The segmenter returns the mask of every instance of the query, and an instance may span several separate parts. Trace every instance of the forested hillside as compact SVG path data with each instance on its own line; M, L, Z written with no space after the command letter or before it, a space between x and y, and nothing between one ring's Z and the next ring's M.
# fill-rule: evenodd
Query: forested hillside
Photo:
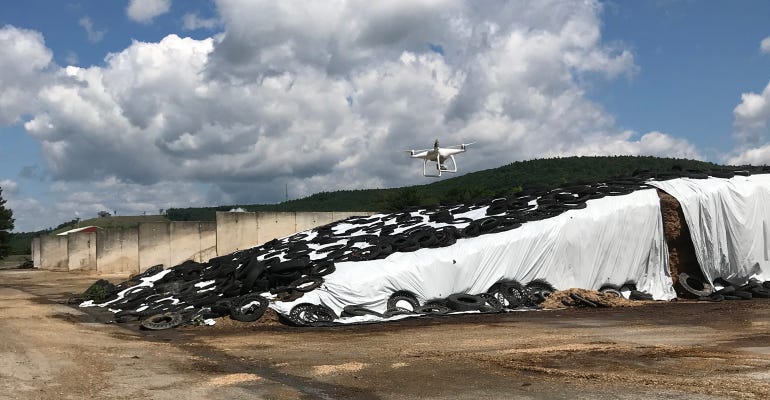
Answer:
M452 178L416 186L402 188L351 190L319 193L300 199L274 204L246 205L242 204L216 207L192 208L173 208L166 211L170 220L215 220L215 211L225 211L238 207L248 211L389 211L415 205L427 205L451 202L465 202L511 194L528 187L553 187L570 183L595 182L614 177L630 175L638 171L668 172L674 170L706 170L720 168L716 164L699 161L653 157L615 156L611 157L575 157L544 159L516 162L501 167L475 172Z

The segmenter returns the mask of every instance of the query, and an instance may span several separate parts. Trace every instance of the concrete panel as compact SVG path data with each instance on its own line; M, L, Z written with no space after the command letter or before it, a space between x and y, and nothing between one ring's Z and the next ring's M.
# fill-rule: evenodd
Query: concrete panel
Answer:
M174 265L171 260L170 233L170 223L166 222L149 222L139 224L138 232L139 265L139 271L142 272L151 267L158 264L162 264L165 268L169 268Z
M40 237L32 238L31 247L31 254L33 262L33 268L40 268L41 264L41 241Z
M216 212L216 250L218 255L225 255L239 250L253 247L258 244L257 223L257 214L248 212Z
M116 229L112 229L102 229L97 232L96 245L97 272L102 273L139 273L138 228Z
M319 226L328 224L334 221L334 212L298 212L295 214L296 228L296 232L299 232L314 228Z
M338 211L334 211L333 214L333 221L339 221L350 217L359 216L370 216L376 214L375 212L366 212L362 211L354 212L348 212L344 211L342 212Z
M40 259L41 257L40 268L47 270L68 271L68 255L67 246L68 240L66 236L50 235L40 236Z
M96 271L97 267L96 260L96 232L75 232L67 235L68 241L67 252L68 250L68 269L71 271L83 271L85 272Z
M292 212L257 212L258 239L257 244L261 244L276 238L281 238L292 235L297 232L296 217L296 213Z
M217 247L216 222L200 222L200 250L198 258L193 259L199 262L205 262L212 258L217 256Z

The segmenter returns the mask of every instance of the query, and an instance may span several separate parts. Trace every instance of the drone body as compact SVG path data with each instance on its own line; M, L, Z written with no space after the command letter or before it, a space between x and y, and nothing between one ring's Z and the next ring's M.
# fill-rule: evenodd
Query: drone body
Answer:
M409 154L411 158L419 158L423 160L423 175L427 177L440 177L443 172L449 172L453 173L457 172L457 164L454 156L466 151L466 147L474 143L461 144L447 147L440 147L437 138L432 149L412 150L404 150ZM435 174L429 174L428 162L435 163ZM447 165L447 161L451 161L451 168Z

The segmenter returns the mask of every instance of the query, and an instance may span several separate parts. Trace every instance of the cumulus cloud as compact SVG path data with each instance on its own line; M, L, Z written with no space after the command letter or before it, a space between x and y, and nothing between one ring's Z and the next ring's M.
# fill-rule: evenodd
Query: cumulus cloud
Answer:
M0 28L0 78L0 124L9 124L19 122L21 115L35 110L36 102L36 93L47 81L46 70L50 66L52 58L52 52L45 46L43 36L36 32L6 25Z
M219 22L216 18L201 18L196 14L188 13L183 16L183 27L185 30L212 29L218 26Z
M86 32L89 42L96 43L102 40L106 32L105 30L98 30L94 28L93 23L90 18L87 16L82 18L78 21L78 25L84 28Z
M226 203L281 201L287 184L292 198L323 190L400 186L423 182L419 166L397 150L430 146L437 137L444 144L474 141L478 144L458 160L463 171L494 167L517 160L549 156L600 154L648 154L683 157L700 157L689 142L658 131L638 136L618 129L612 116L587 97L581 82L592 79L612 79L637 72L632 52L619 45L606 45L601 39L601 7L598 2L524 1L498 3L451 0L316 2L217 0L223 33L203 41L171 35L156 43L134 42L127 49L108 55L101 66L67 67L53 71L37 97L39 108L25 124L26 131L40 142L51 178L69 185L113 179L130 188L146 188L174 198L198 191L200 201ZM97 202L100 191L77 190L97 197L79 201L108 206ZM161 191L165 186L186 185L180 193Z
M770 37L765 37L760 43L760 52L764 54L770 54Z
M130 0L129 4L126 9L127 16L133 21L141 23L149 23L156 17L166 13L170 10L171 4L171 0Z
M731 164L770 164L770 151L768 151L768 141L770 141L768 126L770 119L770 84L768 84L760 94L751 92L742 94L741 101L734 109L733 135L735 146L732 155L727 158L727 162Z

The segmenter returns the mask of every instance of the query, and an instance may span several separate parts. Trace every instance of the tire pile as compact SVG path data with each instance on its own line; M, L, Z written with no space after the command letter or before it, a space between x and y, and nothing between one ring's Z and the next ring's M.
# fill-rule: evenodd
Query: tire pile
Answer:
M721 277L715 279L714 284L722 288L714 287L686 273L680 273L678 284L698 300L701 301L718 302L726 300L748 300L754 298L770 298L770 281L760 281L752 278L747 282L743 284L735 283Z
M117 285L98 283L100 290L89 289L86 293L101 292L99 297L84 296L73 300L85 300L81 305L105 307L112 311L116 322L141 321L145 329L166 329L192 321L225 316L241 321L256 321L263 315L271 301L296 301L306 293L322 286L325 276L335 271L335 263L382 259L395 252L412 252L422 248L437 248L450 246L459 240L516 229L527 222L551 218L569 210L585 208L588 200L631 193L636 190L653 188L645 183L649 179L663 180L684 177L702 179L712 176L726 178L769 170L755 168L751 171L744 168L706 171L673 171L664 175L641 171L630 177L619 178L600 183L566 186L554 189L528 189L509 197L481 201L473 204L454 204L410 209L402 212L351 218L271 241L253 248L214 258L204 263L189 261L164 270L162 266L155 266ZM412 293L398 291L390 297L410 306L392 305L383 315L357 305L348 305L340 317L323 305L300 303L287 315L280 315L283 321L295 326L327 324L339 318L372 315L388 318L401 315L440 314L461 311L498 312L507 309L536 306L555 290L548 282L537 280L524 284L506 279L495 284L484 294L457 293L444 299L435 299L420 305Z

